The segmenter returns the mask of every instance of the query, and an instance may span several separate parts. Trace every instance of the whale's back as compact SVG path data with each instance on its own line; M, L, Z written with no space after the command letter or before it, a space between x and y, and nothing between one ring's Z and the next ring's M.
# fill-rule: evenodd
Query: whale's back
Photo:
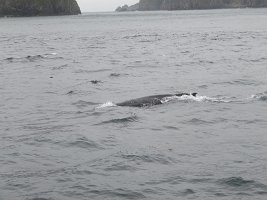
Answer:
M145 97L134 99L127 101L116 104L119 106L123 106L138 107L142 107L155 105L162 104L162 102L161 100L166 97L172 96L174 95L167 94L165 95L156 95Z

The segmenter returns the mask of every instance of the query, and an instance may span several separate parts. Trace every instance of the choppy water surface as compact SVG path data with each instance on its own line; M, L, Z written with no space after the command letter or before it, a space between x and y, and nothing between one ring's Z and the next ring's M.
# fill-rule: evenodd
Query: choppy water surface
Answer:
M267 25L267 9L227 10L163 12L110 13L90 14L78 16L22 18L0 18L0 191L0 200L26 200L40 199L55 200L98 199L156 199L160 200L189 199L260 199L265 200L267 195ZM157 94L174 93L178 91L198 92L198 97L169 98L163 105L141 108L119 107L115 103L135 98Z

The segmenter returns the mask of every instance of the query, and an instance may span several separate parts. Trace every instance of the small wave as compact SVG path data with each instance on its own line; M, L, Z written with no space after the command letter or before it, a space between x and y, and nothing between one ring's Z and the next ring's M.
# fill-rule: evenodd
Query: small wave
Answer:
M166 177L162 179L156 180L152 180L145 183L148 185L153 185L168 184L175 185L180 184L186 180L183 177L179 176L174 175L176 176Z
M80 108L85 107L92 105L97 105L97 103L88 101L78 100L80 101L78 101L74 103L71 104L74 105Z
M62 64L64 65L57 66L52 68L52 70L60 70L68 68L70 66L67 64Z
M40 59L46 58L48 56L44 55L30 55L24 58L28 59L30 61L34 61Z
M151 40L141 40L138 42L143 43L151 43L155 41Z
M102 81L98 80L93 80L89 81L93 84L95 84L104 83Z
M255 184L255 181L251 180L246 180L241 177L231 177L229 178L224 178L219 180L218 182L221 184L233 187L241 187L250 185Z
M89 191L90 193L95 194L99 196L105 196L109 199L142 199L146 198L146 196L144 194L130 190L119 188L120 189L106 190L93 190ZM103 197L103 199L107 199L105 198Z
M68 143L68 147L75 147L87 149L101 149L99 145L93 141L89 140L86 138L80 138L75 141Z
M71 95L75 93L72 89L71 91L67 92L67 95Z
M6 60L6 61L13 61L14 59L16 59L15 57L9 57L4 59L4 60ZM18 59L18 58L17 58Z
M267 60L267 58L265 57L261 57L259 58L254 59L240 58L239 60L247 62L261 62Z
M112 164L112 165L107 167L107 168L104 169L107 171L136 171L137 169L136 167L129 165L124 162L120 162L118 163Z
M267 92L263 92L265 93L261 93L253 95L248 99L253 99L261 101L267 101Z
M158 37L161 35L155 34L135 34L137 35L126 36L122 38L125 39L133 39L143 37Z
M11 62L20 61L28 61L33 62L37 60L48 58L50 57L48 56L54 56L58 54L54 52L52 53L40 54L34 55L30 55L23 57L9 57L3 60Z
M226 85L238 85L253 86L258 86L264 84L260 81L256 80L240 79L236 79L238 80L228 81L220 82L212 83L216 85L218 84L221 85L219 84Z
M266 121L258 119L248 120L242 120L238 119L240 120L236 120L236 122L241 123L247 124L251 124L262 123L260 122L264 123Z
M195 194L195 191L192 189L186 189L182 192L182 196L187 196L188 195Z
M263 195L267 195L267 191L259 191L255 192L256 194Z
M218 182L219 184L224 185L230 187L244 189L266 189L267 187L267 186L263 184L253 180L246 180L241 177L229 177L231 178L227 178L219 179Z
M165 155L160 154L144 155L129 154L123 155L120 156L128 161L139 163L157 163L165 165L167 165L173 162L172 158L168 157L163 156Z
M119 73L112 73L108 76L113 77L118 77L122 75Z
M138 117L137 119L137 116L133 116L129 117L121 118L113 119L109 120L101 122L101 123L95 125L111 124L109 123L119 124L123 124L131 122L133 122L137 121Z
M91 49L105 49L107 47L101 46L103 47L99 46L91 45L86 48Z
M82 73L80 74L89 73L87 74L93 73L97 73L102 72L111 71L111 69L103 69L89 70L79 69L73 72L78 74Z
M5 59L4 60L12 62L18 60L26 60L24 59L31 61L33 61L39 59L45 58L45 56L39 55L29 55L25 57L9 57Z
M207 124L211 124L214 122L207 121L200 119L196 118L192 118L194 119L189 119L191 120L187 121L187 123L197 125Z
M174 126L162 126L165 128L171 130L179 130L179 128Z

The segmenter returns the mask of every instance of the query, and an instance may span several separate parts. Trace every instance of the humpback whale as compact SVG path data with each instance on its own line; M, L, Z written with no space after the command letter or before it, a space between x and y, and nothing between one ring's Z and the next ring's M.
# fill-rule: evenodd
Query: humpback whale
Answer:
M165 99L163 98L177 96L177 97L186 96L192 96L196 97L197 93L179 93L177 94L168 94L156 95L150 96L134 99L127 101L116 104L117 106L121 106L138 107L142 107L156 105L162 104L162 101Z

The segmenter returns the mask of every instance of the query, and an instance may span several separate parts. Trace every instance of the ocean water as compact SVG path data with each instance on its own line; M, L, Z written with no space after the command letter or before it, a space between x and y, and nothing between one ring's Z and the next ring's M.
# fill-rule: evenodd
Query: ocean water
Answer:
M217 200L267 200L267 26L267 9L231 9L226 10L114 13L91 13L78 16L19 18L0 18L0 200L7 200L121 200L133 199L174 200L180 199ZM139 108L116 106L116 103L135 98L157 94L174 93L180 92L199 92L196 97L169 98L161 105Z

